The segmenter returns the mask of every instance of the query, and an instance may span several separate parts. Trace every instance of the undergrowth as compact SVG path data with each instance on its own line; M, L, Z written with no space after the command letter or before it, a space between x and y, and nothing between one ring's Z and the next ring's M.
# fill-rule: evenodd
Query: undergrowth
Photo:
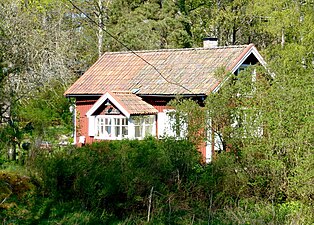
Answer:
M143 141L131 140L94 143L81 148L71 147L51 153L36 150L36 156L29 159L26 167L8 167L0 171L0 219L3 224L312 224L314 220L312 213L313 206L303 199L290 199L274 201L260 195L263 186L257 187L249 185L250 181L232 153L222 153L214 163L206 165L201 164L200 156L192 144L186 141L177 141L172 139L158 140L149 138Z

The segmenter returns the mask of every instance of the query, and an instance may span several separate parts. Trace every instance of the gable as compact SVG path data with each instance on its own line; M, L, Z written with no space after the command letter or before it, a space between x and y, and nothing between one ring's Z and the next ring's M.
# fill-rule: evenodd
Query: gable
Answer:
M86 114L89 117L93 115L97 114L96 112L98 111L98 114L101 110L102 109L106 109L106 103L108 103L111 105L125 116L128 118L130 117L130 114L117 99L114 98L112 93L107 92L102 96L101 97L92 107Z
M228 71L229 71L233 74L237 74L240 67L244 65L246 66L249 65L254 65L258 63L259 63L266 68L266 63L255 47L254 45L253 47L249 49L246 53L240 56L236 63L229 68ZM230 77L226 77L211 91L213 92L217 92L229 78Z
M145 102L139 97L134 94L126 92L115 93L109 92L104 93L86 114L89 117L102 114L109 115L119 115L121 114L128 118L132 115L149 114L156 114L158 111L154 107L149 104Z
M231 73L235 73L243 64L253 65L257 63L259 63L263 66L266 67L266 63L262 57L257 50L255 46L252 46L245 54L241 55L237 61L232 67L228 69Z
M122 113L111 101L107 99L92 115L122 115Z

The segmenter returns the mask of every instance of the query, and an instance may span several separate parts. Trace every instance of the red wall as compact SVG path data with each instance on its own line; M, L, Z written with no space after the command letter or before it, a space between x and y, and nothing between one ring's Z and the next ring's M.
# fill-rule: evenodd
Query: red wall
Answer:
M81 136L85 136L85 143L92 143L94 139L93 137L88 136L88 120L86 114L89 110L92 107L99 97L89 97L88 99L86 98L77 98L76 101L76 136L77 144L78 144L80 135Z

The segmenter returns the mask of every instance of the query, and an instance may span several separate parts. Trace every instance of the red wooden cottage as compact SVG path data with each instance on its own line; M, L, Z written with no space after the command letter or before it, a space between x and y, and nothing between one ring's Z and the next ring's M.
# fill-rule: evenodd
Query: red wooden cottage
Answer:
M156 136L157 138L175 135L170 128L167 103L178 95L188 98L192 98L201 102L212 92L218 91L223 82L214 77L217 70L223 68L232 73L237 74L239 70L249 65L259 63L265 66L265 62L253 44L248 45L220 47L211 45L203 48L154 50L130 52L108 52L104 54L65 92L65 96L75 98L75 131L74 140L75 144L81 144L90 143L96 140L118 140L126 138L131 139L141 139L148 135ZM208 142L201 151L206 161L210 161L212 153L215 148L215 143Z

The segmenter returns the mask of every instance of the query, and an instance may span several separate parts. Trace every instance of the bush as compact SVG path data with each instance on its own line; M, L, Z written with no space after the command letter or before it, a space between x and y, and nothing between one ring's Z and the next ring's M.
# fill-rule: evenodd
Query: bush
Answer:
M273 204L261 201L257 202L252 200L247 199L245 200L241 200L236 206L230 207L225 207L221 210L219 210L214 214L214 218L210 224L262 224L278 224L282 225L289 224L313 224L314 220L311 207L305 205L300 202L289 202L281 204Z
M105 210L120 217L124 214L133 211L142 212L147 211L147 204L151 189L153 188L154 192L165 195L171 191L177 190L182 182L187 180L193 172L195 165L199 164L200 160L199 154L195 149L192 144L186 141L179 141L168 139L160 141L153 138L148 138L142 141L138 140L129 140L94 143L81 148L69 147L66 151L62 151L54 153L50 156L43 154L38 156L33 163L33 165L42 181L44 190L47 196L60 201L77 201L84 209L95 210Z
M0 172L0 221L2 221L6 224L21 224L17 221L23 221L29 219L31 214L31 208L34 201L35 194L36 190L36 186L34 185L33 181L30 177L25 175L24 171L20 168L13 171L9 168L10 169L2 170Z

